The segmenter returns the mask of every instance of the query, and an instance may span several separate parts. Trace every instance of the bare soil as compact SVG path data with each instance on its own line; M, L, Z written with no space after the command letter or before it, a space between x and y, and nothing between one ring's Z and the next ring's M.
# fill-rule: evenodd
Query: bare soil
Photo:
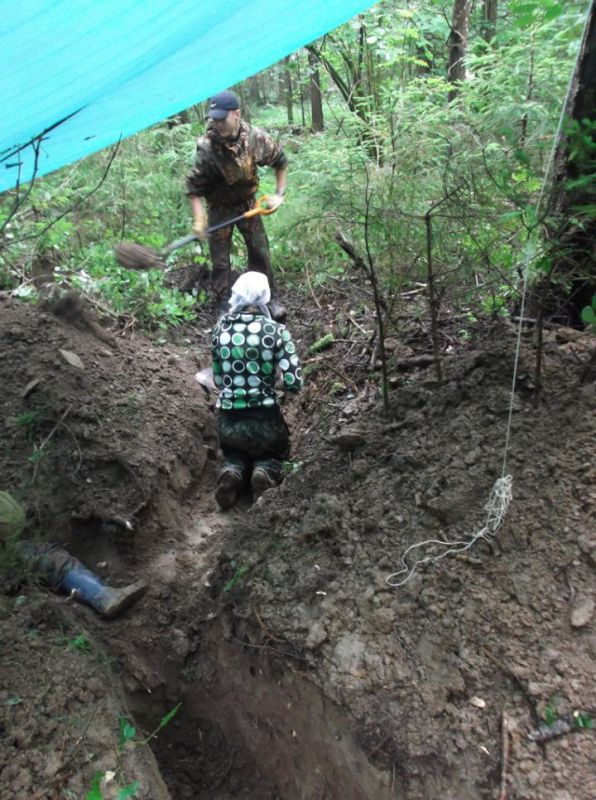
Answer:
M285 481L251 507L247 497L229 514L220 514L212 497L218 459L212 401L192 377L207 362L208 315L163 343L101 329L75 306L38 309L0 297L1 485L28 507L31 534L59 542L116 586L142 576L150 582L149 593L120 619L107 623L87 608L46 590L34 577L10 576L1 597L0 798L85 798L100 776L106 799L138 780L136 797L163 800L254 798L260 800L468 800L592 800L596 795L596 753L590 720L596 716L595 570L596 566L596 394L593 374L584 369L596 344L590 335L562 328L547 331L543 357L543 387L537 399L534 372L536 353L533 331L524 331L505 470L513 479L513 502L495 540L420 568L402 588L387 585L408 545L431 539L466 540L482 527L491 486L502 473L517 329L505 320L468 324L454 318L442 323L443 382L423 357L431 351L427 326L415 311L402 315L389 335L389 409L383 409L378 361L371 349L374 327L367 305L344 286L332 292L289 297L291 326L310 377L301 398L285 407L295 446ZM569 731L555 738L555 721L580 711ZM329 348L310 354L308 348L330 331L336 340ZM123 719L136 726L135 744L119 738ZM145 746L144 741L180 702L180 710ZM552 723L543 744L531 738L546 720ZM438 544L422 554L439 555Z

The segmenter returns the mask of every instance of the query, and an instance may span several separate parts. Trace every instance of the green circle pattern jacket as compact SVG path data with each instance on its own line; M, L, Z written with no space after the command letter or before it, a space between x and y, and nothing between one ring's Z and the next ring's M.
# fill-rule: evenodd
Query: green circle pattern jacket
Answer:
M212 334L213 375L215 384L220 391L216 407L226 411L253 408L271 408L277 405L275 382L277 371L281 375L284 391L295 393L302 388L302 373L295 345L289 332L285 326L260 314L250 313L226 314L214 328Z

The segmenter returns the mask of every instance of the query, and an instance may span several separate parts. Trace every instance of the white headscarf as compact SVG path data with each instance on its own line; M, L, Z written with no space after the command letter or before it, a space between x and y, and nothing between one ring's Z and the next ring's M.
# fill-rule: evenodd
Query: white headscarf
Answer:
M271 293L267 277L265 274L255 271L247 271L241 275L232 287L232 293L229 301L230 313L236 313L242 310L246 306L256 306L265 316L270 317L269 311L267 305L271 298Z

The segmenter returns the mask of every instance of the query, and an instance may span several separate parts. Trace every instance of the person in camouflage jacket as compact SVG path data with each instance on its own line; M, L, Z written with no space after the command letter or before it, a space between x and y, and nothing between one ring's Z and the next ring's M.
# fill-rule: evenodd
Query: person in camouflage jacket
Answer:
M250 484L254 500L264 491L280 482L282 475L282 461L288 459L290 448L289 431L280 409L275 386L278 377L284 392L297 393L302 387L301 368L295 345L287 328L270 317L267 306L270 299L270 291L266 275L249 270L235 282L227 313L218 322L212 332L213 377L216 388L220 390L216 406L218 410L218 437L225 461L218 478L216 499L223 511L231 507L246 484Z
M194 219L193 230L199 237L204 238L207 227L241 215L254 206L259 183L258 166L271 166L276 172L276 192L269 200L269 208L274 211L282 204L286 186L287 159L281 147L264 131L242 120L237 98L232 92L222 92L211 98L206 134L197 140L195 162L186 179L187 191ZM230 256L233 226L227 226L211 234L209 243L212 266L212 288L218 315L226 309L230 292L231 270ZM245 241L248 255L248 269L265 273L272 289L274 286L269 245L261 216L256 216L236 223ZM283 310L277 305L270 310L277 319L283 316Z

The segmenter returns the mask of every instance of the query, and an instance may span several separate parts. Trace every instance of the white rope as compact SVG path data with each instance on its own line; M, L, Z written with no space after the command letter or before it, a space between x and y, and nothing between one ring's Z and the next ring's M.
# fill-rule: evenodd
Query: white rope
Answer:
M423 542L414 544L407 548L401 559L402 569L386 577L386 583L393 587L400 587L411 579L419 567L427 563L434 564L449 555L463 552L469 549L481 538L489 542L495 537L503 521L512 498L512 476L508 475L497 479L485 508L487 515L484 526L467 541L462 540L453 542L436 539L430 539ZM410 568L406 560L409 553L414 550L426 547L431 545L436 545L447 549L435 555L428 555L416 561ZM405 573L406 577L401 580L395 580Z
M467 540L461 540L453 542L437 539L431 539L410 545L401 556L402 568L386 577L386 582L389 586L398 587L405 585L415 574L420 566L429 563L433 565L449 555L461 553L472 548L480 538L488 542L494 539L503 522L512 499L513 477L506 474L507 460L509 450L517 375L521 346L521 339L530 264L534 261L535 251L531 243L531 236L540 223L540 210L545 191L553 165L577 66L584 45L591 13L596 0L591 1L586 13L581 37L554 138L536 206L535 223L529 231L523 265L522 293L513 370L511 392L506 431L501 476L495 483L485 507L487 516L484 526ZM407 564L406 558L410 552L430 546L438 546L445 549L435 555L427 555L415 561L411 567ZM404 578L400 580L396 579L405 574Z

